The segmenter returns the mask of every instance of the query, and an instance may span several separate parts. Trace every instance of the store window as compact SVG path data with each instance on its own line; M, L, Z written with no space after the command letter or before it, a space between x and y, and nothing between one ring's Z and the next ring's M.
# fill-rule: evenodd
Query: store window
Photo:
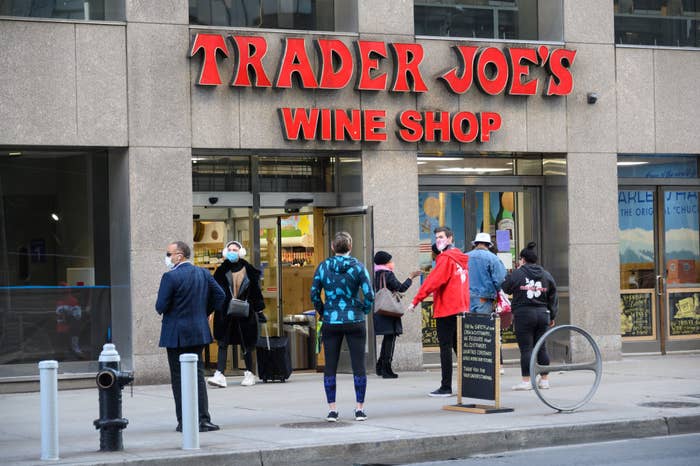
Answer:
M35 374L37 361L50 359L58 360L63 370L70 370L81 362L96 361L103 344L111 339L109 200L107 152L2 150L0 157L0 375L24 373L12 368L26 363Z
M626 155L618 157L618 174L620 185L618 200L621 334L626 345L623 350L638 351L688 349L689 342L700 337L700 198L699 159L695 156L680 154L657 154L653 155Z
M562 0L537 1L533 0L415 0L414 7L415 34L419 35L510 40L526 40L563 41Z
M75 20L120 21L125 20L124 1L114 0L67 0L63 1L45 0L0 0L0 16L69 19Z
M205 25L260 28L355 32L357 28L356 23L356 0L189 0L189 7L190 24Z
M192 159L193 191L198 192L248 192L252 191L251 178L251 164L255 163L256 181L259 192L333 192L336 178L335 172L338 158L329 156L293 156L289 155L271 156L218 156L194 155Z
M615 40L617 44L683 47L700 47L698 39L700 30L700 0L615 0L614 4L615 12Z

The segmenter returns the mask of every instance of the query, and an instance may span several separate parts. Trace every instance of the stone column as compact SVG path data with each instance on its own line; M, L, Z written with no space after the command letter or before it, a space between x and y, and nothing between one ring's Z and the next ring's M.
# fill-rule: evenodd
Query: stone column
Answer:
M397 278L403 281L410 271L418 269L418 186L416 156L417 145L400 142L395 135L396 126L395 115L402 110L416 109L416 95L411 93L400 94L387 92L363 93L361 97L362 109L386 109L387 140L378 146L365 143L362 148L363 201L374 208L374 250L385 250L391 254L396 265ZM413 2L405 0L358 0L358 28L361 40L375 40L387 42L414 42ZM422 321L420 311L403 317L404 334L397 340L394 358L394 368L416 370L422 368ZM418 290L418 283L414 283L407 293L405 299L407 305ZM379 351L380 337L377 342Z
M169 373L165 352L158 347L161 319L155 311L155 300L161 276L166 270L163 260L167 244L178 239L192 244L191 126L190 109L188 1L180 0L165 3L133 0L126 0L127 23L129 136L128 156L130 241L130 273L134 367L139 384L168 381Z
M578 50L573 67L575 88L567 98L567 172L569 223L569 283L571 323L589 332L597 342L605 359L618 359L621 353L621 344L619 310L619 253L617 199L617 168L615 62L612 3L604 0L594 0L590 2L564 2L564 25L566 47ZM575 336L570 343L574 359L586 358L586 343ZM586 103L589 91L599 95L596 104ZM596 220L591 222L592 214Z

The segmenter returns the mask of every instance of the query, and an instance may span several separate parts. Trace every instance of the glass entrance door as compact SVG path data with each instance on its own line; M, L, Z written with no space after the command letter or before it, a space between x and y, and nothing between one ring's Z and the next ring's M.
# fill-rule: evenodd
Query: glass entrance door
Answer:
M306 208L300 212L286 213L281 209L262 209L260 220L260 246L261 266L263 270L263 295L265 300L269 331L271 335L285 336L290 339L292 364L294 369L311 369L315 367L315 315L310 298L310 290L314 272L319 260L322 256L323 242L318 226L322 224L319 209Z
M627 189L619 191L620 265L620 295L621 330L624 352L662 352L695 348L700 335L700 228L698 210L698 190L685 188L655 187L644 189Z
M454 231L454 245L467 253L472 247L471 242L478 232L489 232L494 245L493 252L501 259L508 270L513 268L518 251L530 241L536 241L539 245L541 219L540 210L539 188L517 186L490 187L477 186L475 187L462 187L446 190L431 190L423 187L419 193L419 214L420 264L422 271L429 273L434 264L431 246L434 237L433 230L439 226L448 226ZM436 362L438 345L434 319L431 316L432 298L427 298L423 304L423 346L426 351L424 359L427 363ZM502 339L505 349L516 348L515 337L511 329L502 329Z
M324 212L324 219L325 253L324 258L332 254L331 244L336 233L340 231L348 232L352 238L352 248L351 255L361 261L372 275L373 241L372 207L365 206L328 209ZM366 355L368 361L376 361L375 341L371 316L366 320L367 328L367 340ZM346 341L344 339L338 366L338 372L345 373L351 373L350 357ZM318 357L318 366L325 365L322 351Z

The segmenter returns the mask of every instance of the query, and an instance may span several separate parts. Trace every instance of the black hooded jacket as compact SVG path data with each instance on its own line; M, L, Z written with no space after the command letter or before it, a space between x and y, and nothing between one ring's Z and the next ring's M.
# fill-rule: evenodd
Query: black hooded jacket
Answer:
M258 337L258 333L256 312L264 310L265 306L260 286L260 271L242 258L233 263L226 259L214 272L214 279L224 291L226 295L222 308L216 310L214 317L214 337L217 341L221 341L230 344L243 344L248 348L254 348ZM232 295L226 274L228 271L237 272L241 269L245 267L249 283L247 295L239 298L247 300L250 304L250 311L247 319L230 318L225 315Z
M518 308L531 307L541 307L549 309L550 313L550 318L554 320L558 312L558 298L556 288L556 284L551 274L538 264L526 263L507 276L502 285L502 289L507 293L512 295L511 305L514 313L517 313Z

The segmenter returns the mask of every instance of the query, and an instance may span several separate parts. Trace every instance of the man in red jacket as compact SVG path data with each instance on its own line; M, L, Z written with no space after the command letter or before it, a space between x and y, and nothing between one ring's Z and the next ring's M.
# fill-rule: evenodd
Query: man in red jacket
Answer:
M468 256L453 245L453 234L449 227L439 227L434 230L436 247L439 252L435 266L429 274L414 298L409 309L412 310L429 295L433 293L433 316L436 320L436 328L440 351L440 358L442 375L440 388L430 393L429 396L438 397L445 397L452 396L452 351L457 351L457 314L469 312Z

